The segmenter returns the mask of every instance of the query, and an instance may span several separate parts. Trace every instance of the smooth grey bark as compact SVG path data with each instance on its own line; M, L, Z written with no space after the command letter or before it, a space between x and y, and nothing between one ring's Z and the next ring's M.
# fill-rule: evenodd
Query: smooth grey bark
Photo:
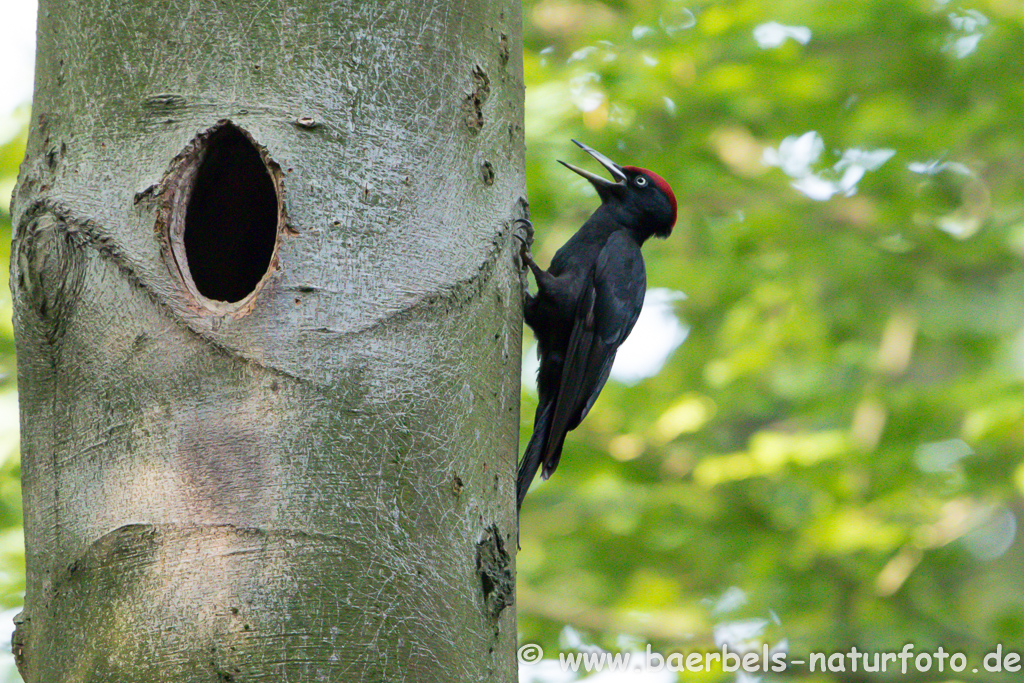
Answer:
M28 592L13 644L26 681L514 681L516 675L513 591L521 313L513 219L524 212L520 7L516 0L188 0L41 0L33 126L15 200L12 281L18 349ZM248 296L220 304L199 292L181 243L202 167L225 125L252 153L275 208L270 268ZM237 254L207 264L232 276ZM229 184L213 188L216 202L235 191Z

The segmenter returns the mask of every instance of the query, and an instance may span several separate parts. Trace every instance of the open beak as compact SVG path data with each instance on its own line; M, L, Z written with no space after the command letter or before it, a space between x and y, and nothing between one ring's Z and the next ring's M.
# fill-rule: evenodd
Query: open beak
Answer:
M615 179L615 183L602 177L563 161L558 162L588 180L603 198L606 191L615 190L624 187L626 182L626 176L621 167L603 154L578 141L572 141L593 157L605 167Z

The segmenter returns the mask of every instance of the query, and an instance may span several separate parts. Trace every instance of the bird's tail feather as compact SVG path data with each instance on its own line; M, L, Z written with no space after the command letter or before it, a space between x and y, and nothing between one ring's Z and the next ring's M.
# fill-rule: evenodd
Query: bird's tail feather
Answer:
M563 432L558 438L557 443L550 443L547 449L547 456L544 458L541 473L542 480L547 480L555 471L559 463L562 450L565 442L566 434ZM553 435L549 433L549 443Z
M541 465L550 427L552 411L552 404L548 403L537 410L533 433L519 464L517 483L517 512L521 507L525 496Z

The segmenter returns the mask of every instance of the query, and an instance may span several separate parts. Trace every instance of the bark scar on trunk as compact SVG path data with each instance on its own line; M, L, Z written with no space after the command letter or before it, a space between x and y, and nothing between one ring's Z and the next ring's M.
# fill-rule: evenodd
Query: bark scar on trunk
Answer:
M41 199L28 206L18 222L12 241L11 265L12 269L12 295L26 301L44 325L50 325L44 332L50 343L58 343L72 320L81 291L85 284L85 272L90 254L98 255L117 268L123 277L142 292L176 325L226 355L304 385L316 385L310 378L297 375L225 344L199 329L172 307L161 293L139 275L137 263L94 220L75 217L71 209L50 199Z
M465 122L470 131L475 134L480 132L485 125L483 110L483 106L489 97L490 93L490 80L483 68L478 65L473 68L472 76L473 88L465 97L463 103L463 109L465 116Z
M519 197L510 210L511 219L504 219L497 223L497 228L491 241L491 249L477 267L477 272L467 278L458 280L443 289L420 296L401 309L384 314L368 325L351 330L339 331L329 327L316 328L311 331L343 337L353 337L383 329L390 325L400 324L427 311L443 309L450 310L459 308L472 302L483 293L494 275L496 266L506 257L518 258L520 242L514 238L516 219L528 214L528 205L524 197ZM306 287L310 292L317 289L307 285L292 288L292 291L304 291L301 287ZM520 282L525 282L525 270L521 269Z
M15 625L11 643L13 656L19 673L24 680L29 680L29 659L26 655L25 650L25 646L30 638L31 619L22 611L15 616L13 620Z
M496 524L492 524L486 529L484 537L477 543L477 571L480 576L486 613L493 619L497 619L505 608L513 603L514 595L514 581L510 567L511 560Z

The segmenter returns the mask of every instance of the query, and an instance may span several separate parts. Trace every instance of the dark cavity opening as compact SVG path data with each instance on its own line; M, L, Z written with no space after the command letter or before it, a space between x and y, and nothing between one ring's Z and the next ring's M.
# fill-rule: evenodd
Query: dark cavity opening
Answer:
M196 288L205 298L227 302L239 301L251 293L269 269L277 238L278 198L268 169L252 142L230 123L211 134L203 160L195 178L187 209L183 239L189 271Z

